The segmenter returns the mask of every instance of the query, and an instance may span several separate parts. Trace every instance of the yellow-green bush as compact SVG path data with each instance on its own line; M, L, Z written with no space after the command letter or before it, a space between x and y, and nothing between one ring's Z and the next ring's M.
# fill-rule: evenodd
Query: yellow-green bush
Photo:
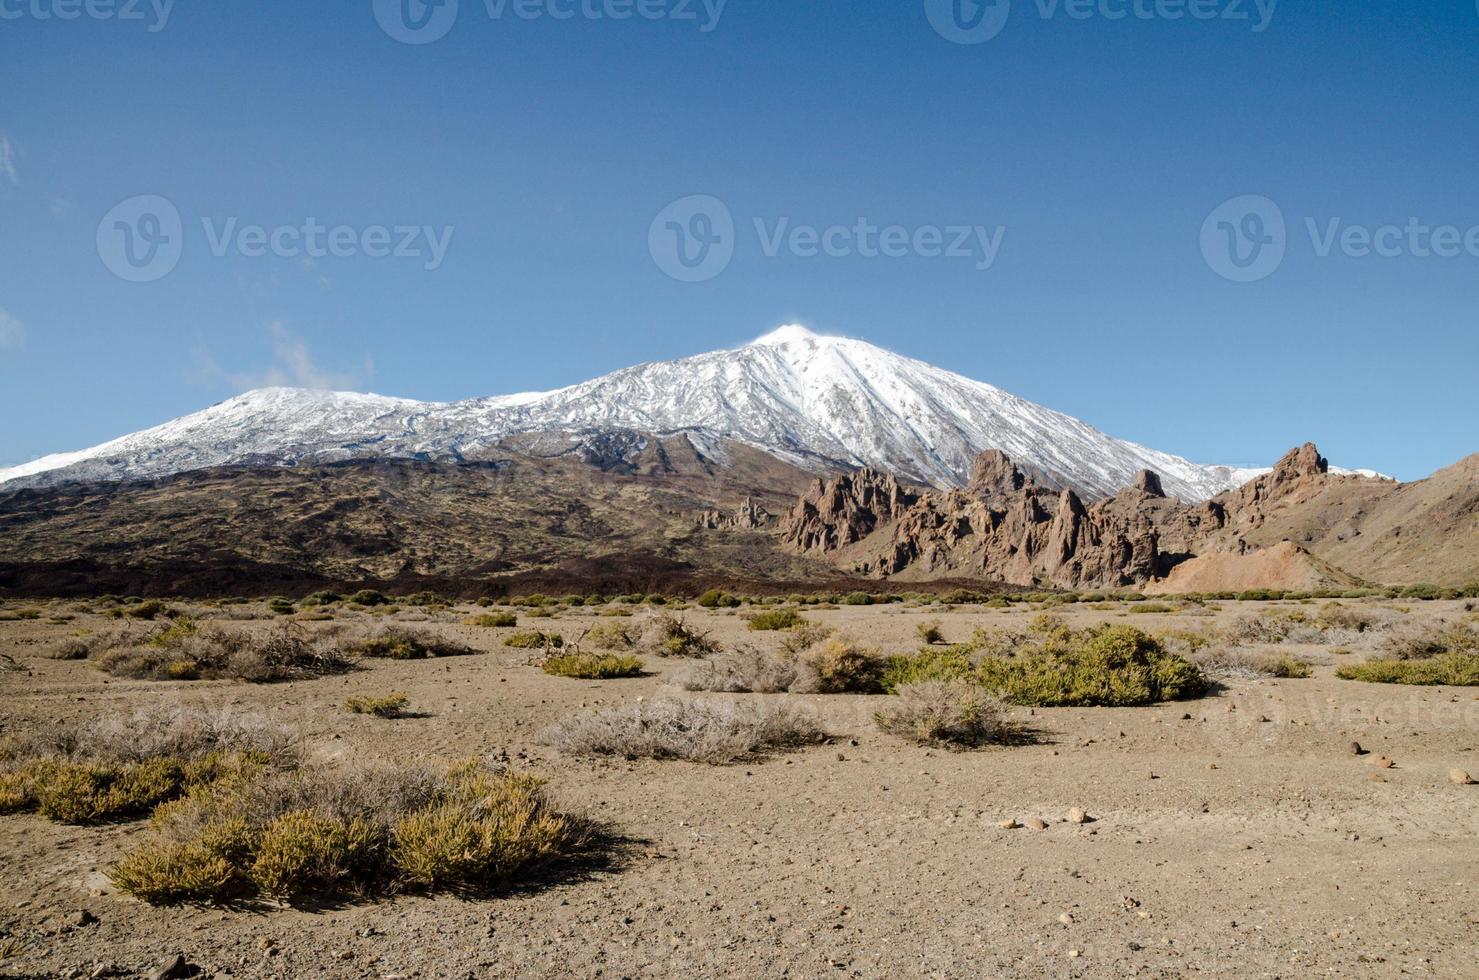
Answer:
M506 646L518 649L541 649L547 646L560 649L564 644L563 637L557 633L547 633L536 630L529 630L512 634L503 640Z
M1049 636L1009 657L992 657L981 660L976 669L977 682L1016 704L1039 706L1131 706L1183 699L1204 694L1206 683L1196 666L1186 659L1166 652L1155 638L1130 626L1108 626Z
M511 612L498 612L500 613L482 614L463 619L464 625L492 628L503 628L516 626L518 621L517 615Z
M334 893L348 881L372 876L383 848L384 832L363 819L327 816L308 810L294 810L280 816L267 826L256 842L249 877L263 894L280 898L292 898L311 893Z
M631 656L584 654L569 654L551 658L543 663L542 668L545 673L555 676L585 679L606 679L639 676L643 673L643 663L639 658Z
M767 631L788 630L804 625L807 621L796 609L784 608L754 614L748 617L748 628L753 631Z
M367 714L382 718L395 718L401 716L409 703L409 697L403 692L393 692L387 695L379 696L366 695L352 696L345 701L345 708L351 712L358 714Z
M1379 683L1417 685L1479 686L1479 654L1450 654L1442 656L1418 660L1377 660L1339 667L1335 675L1343 679Z
M575 823L551 807L543 791L544 781L530 776L492 774L478 765L464 765L453 770L432 803L395 821L391 829L390 860L396 870L406 881L433 891L482 892L515 878L519 873L580 845L582 836Z

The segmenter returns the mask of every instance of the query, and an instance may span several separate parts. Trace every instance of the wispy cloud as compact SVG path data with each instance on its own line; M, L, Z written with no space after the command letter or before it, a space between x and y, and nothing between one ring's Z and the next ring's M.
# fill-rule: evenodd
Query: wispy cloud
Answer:
M24 346L25 340L25 330L22 322L4 310L0 308L0 349Z
M6 133L0 133L0 177L7 181L13 186L19 186L19 178L16 163L19 152Z
M267 387L294 387L324 390L362 390L374 376L374 364L368 357L360 369L347 371L325 369L318 364L306 342L291 332L280 322L273 322L267 328L272 347L272 363L258 371L236 372L225 370L207 351L197 351L198 378L209 383L224 379L239 390Z

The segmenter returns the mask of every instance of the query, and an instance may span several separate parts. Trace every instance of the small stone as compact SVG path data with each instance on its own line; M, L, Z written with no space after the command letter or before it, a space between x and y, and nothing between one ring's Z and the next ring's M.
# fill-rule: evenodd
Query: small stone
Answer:
M1016 829L1021 825L1013 818L1008 818L998 822L997 826L1001 829L1007 830Z
M1371 764L1383 769L1389 769L1394 767L1394 761L1388 757L1379 755L1373 757L1369 760Z
M1465 770L1454 768L1449 771L1449 778L1452 783L1459 785L1469 785L1475 782Z
M84 927L99 922L98 918L88 910L82 909L70 920L70 924L79 927Z
M189 975L189 968L184 956L177 954L172 957L168 957L160 961L159 965L150 976L151 980L182 980Z
M1078 949L1074 949L1069 951L1068 956L1075 959L1080 957L1081 953Z
M1058 916L1058 921L1064 925L1072 925L1074 921L1073 916L1070 914L1065 912Z
M1079 824L1084 824L1089 822L1090 818L1086 811L1081 808L1075 807L1069 810L1067 818L1070 823Z
M1358 741L1352 741L1349 745L1349 750L1352 755L1359 756L1367 754Z
M1219 767L1214 763L1208 763L1207 768L1209 770L1215 770Z
M1046 830L1048 825L1044 821L1039 818L1030 818L1025 822L1025 826L1036 831L1042 831Z

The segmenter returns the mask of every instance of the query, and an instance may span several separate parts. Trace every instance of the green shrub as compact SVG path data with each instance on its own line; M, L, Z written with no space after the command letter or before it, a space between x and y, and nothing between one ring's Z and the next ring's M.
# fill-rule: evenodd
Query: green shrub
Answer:
M516 626L518 621L517 615L511 612L500 612L489 614L482 614L469 617L463 620L464 625L492 628L503 628Z
M857 591L848 594L842 598L841 604L846 605L870 605L874 604L874 600L872 596L865 592Z
M808 622L795 609L785 608L752 614L748 618L748 628L753 631L772 631L793 629Z
M493 775L475 764L454 770L431 803L397 820L391 828L391 863L407 882L431 891L486 892L551 859L579 848L585 837L578 823L554 810L545 797L542 780L524 775Z
M547 633L536 630L529 630L512 634L505 638L504 642L506 646L518 649L541 649L546 647L561 648L565 645L563 638L559 633Z
M158 600L149 600L147 601L138 601L136 604L122 610L121 615L127 618L143 620L153 620L157 617L166 613L167 609L164 603Z
M696 601L698 605L707 608L729 608L736 607L741 604L739 599L717 589L711 589L700 595Z
M1343 679L1379 683L1420 685L1479 686L1479 654L1447 654L1426 659L1412 660L1390 659L1343 666L1337 669L1336 676Z
M108 871L118 888L155 905L191 901L227 902L259 894L292 900L407 889L482 894L513 881L547 860L584 850L591 838L584 824L552 809L537 778L493 772L472 761L438 777L418 769L348 770L315 769L289 774L259 774L199 789L157 811L152 835Z
M430 634L424 634L396 628L390 628L377 635L349 642L346 647L348 651L363 657L402 660L426 659L432 657L466 656L475 653L473 649L465 645Z
M906 685L935 681L946 681L972 679L975 673L973 659L974 647L967 644L949 647L926 649L914 655L900 655L889 658L888 664L881 677L881 684L884 690L891 693Z
M613 621L597 623L586 632L582 642L595 648L608 650L629 649L637 645L640 638L639 631L633 629L623 622Z
M389 604L389 599L382 593L376 590L364 589L355 593L348 598L349 603L368 607L383 606Z
M355 714L367 714L386 719L401 717L409 703L409 697L403 692L393 692L387 695L379 696L362 695L349 697L345 703L346 709Z
M256 841L255 851L248 875L262 893L269 896L290 899L309 894L331 894L341 890L346 881L368 877L377 863L384 844L383 831L362 818L344 818L323 815L310 810L293 810L280 816L268 825Z
M1205 691L1205 680L1192 662L1164 650L1155 638L1129 626L1109 626L1068 633L1049 634L1040 644L1030 645L1011 657L988 657L977 664L977 678L980 684L1017 704L1039 706L1123 706L1142 705L1199 696Z
M643 671L643 664L640 658L629 656L583 654L570 654L546 660L542 665L543 671L549 675L586 679L607 679L640 676Z

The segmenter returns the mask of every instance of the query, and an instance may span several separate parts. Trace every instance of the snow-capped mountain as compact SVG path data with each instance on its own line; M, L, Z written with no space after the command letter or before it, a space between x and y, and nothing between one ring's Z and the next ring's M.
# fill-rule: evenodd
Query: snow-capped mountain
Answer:
M977 452L1000 448L1015 461L1091 496L1113 494L1145 467L1160 473L1167 494L1197 501L1244 482L1265 471L1201 464L1111 437L1076 419L1018 398L1000 389L854 339L819 335L787 325L741 348L640 365L556 391L434 403L370 395L278 388L252 391L197 413L79 452L59 454L0 471L0 482L23 486L75 481L151 478L214 465L292 465L365 458L475 459L492 453L500 440L523 433L568 433L573 441L614 430L665 435L685 433L704 454L723 459L723 439L745 443L808 469L869 465L940 487L964 483Z

